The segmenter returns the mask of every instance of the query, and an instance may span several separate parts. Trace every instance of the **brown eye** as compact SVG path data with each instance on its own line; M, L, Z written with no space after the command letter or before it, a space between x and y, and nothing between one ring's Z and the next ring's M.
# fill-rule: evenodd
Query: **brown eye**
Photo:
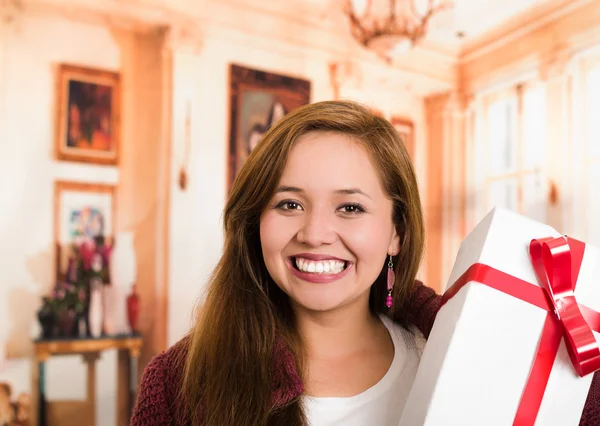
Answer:
M297 202L289 200L285 200L276 205L277 210L278 209L290 211L291 210L302 210L302 206Z
M366 212L366 209L361 205L357 203L348 203L350 204L345 204L341 206L340 206L339 210L343 213L350 214L357 214Z

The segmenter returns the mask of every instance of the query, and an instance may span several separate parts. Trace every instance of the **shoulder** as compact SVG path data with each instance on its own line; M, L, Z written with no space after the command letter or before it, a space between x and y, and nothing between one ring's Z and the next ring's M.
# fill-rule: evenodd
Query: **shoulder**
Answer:
M131 421L132 426L168 425L177 424L176 419L178 394L182 380L184 367L189 345L189 337L185 337L165 351L155 356L145 368L140 382L139 391Z
M424 285L421 281L415 280L414 284L409 293L406 300L397 315L410 324L418 329L425 338L427 338L433 326L434 321L441 304L441 296L433 289Z
M178 384L182 380L185 362L188 352L190 341L189 336L186 336L172 346L168 349L155 356L145 368L142 378L142 384L156 384L158 380L168 379L169 383Z
M387 323L389 329L397 341L401 341L408 351L412 351L417 354L418 358L420 358L423 352L426 343L426 339L422 332L414 325L410 325L406 327L402 324L394 321L386 316L382 316L383 321Z

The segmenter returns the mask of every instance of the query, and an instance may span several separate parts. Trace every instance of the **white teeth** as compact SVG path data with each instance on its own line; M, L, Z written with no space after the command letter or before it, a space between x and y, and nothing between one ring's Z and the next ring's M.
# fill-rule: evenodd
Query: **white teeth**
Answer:
M346 265L344 261L331 260L325 261L312 261L307 259L301 258L295 258L296 265L298 269L304 272L320 274L326 273L337 274L343 271Z

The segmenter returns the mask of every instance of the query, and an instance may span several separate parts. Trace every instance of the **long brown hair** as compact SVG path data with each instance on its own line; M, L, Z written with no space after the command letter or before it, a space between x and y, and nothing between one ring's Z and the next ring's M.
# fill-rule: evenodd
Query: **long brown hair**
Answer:
M260 217L275 191L294 143L300 136L309 132L336 132L348 135L366 147L380 172L383 187L394 203L393 220L401 240L400 253L395 257L396 281L394 288L394 312L389 312L385 307L386 287L384 274L387 266L382 264L382 272L371 289L371 308L373 312L384 313L402 323L404 307L421 260L424 240L424 230L420 199L415 174L407 150L391 124L357 103L346 101L327 101L307 105L292 111L270 129L249 156L233 185L224 213L225 242L222 256L211 277L205 301L200 311L197 323L191 334L180 396L188 423L200 423L207 426L250 426L274 424L305 425L306 421L298 397L276 412L272 406L272 372L276 339L282 339L295 357L299 376L303 377L303 345L295 326L294 315L287 297L271 279L262 258L259 228Z

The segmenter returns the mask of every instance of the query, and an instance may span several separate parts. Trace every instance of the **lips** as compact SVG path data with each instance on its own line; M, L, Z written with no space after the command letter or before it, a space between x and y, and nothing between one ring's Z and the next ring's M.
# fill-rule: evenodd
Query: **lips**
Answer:
M330 255L326 254L306 253L300 253L291 257L296 258L302 258L315 261L327 260L331 260L342 261L346 262L346 260Z

